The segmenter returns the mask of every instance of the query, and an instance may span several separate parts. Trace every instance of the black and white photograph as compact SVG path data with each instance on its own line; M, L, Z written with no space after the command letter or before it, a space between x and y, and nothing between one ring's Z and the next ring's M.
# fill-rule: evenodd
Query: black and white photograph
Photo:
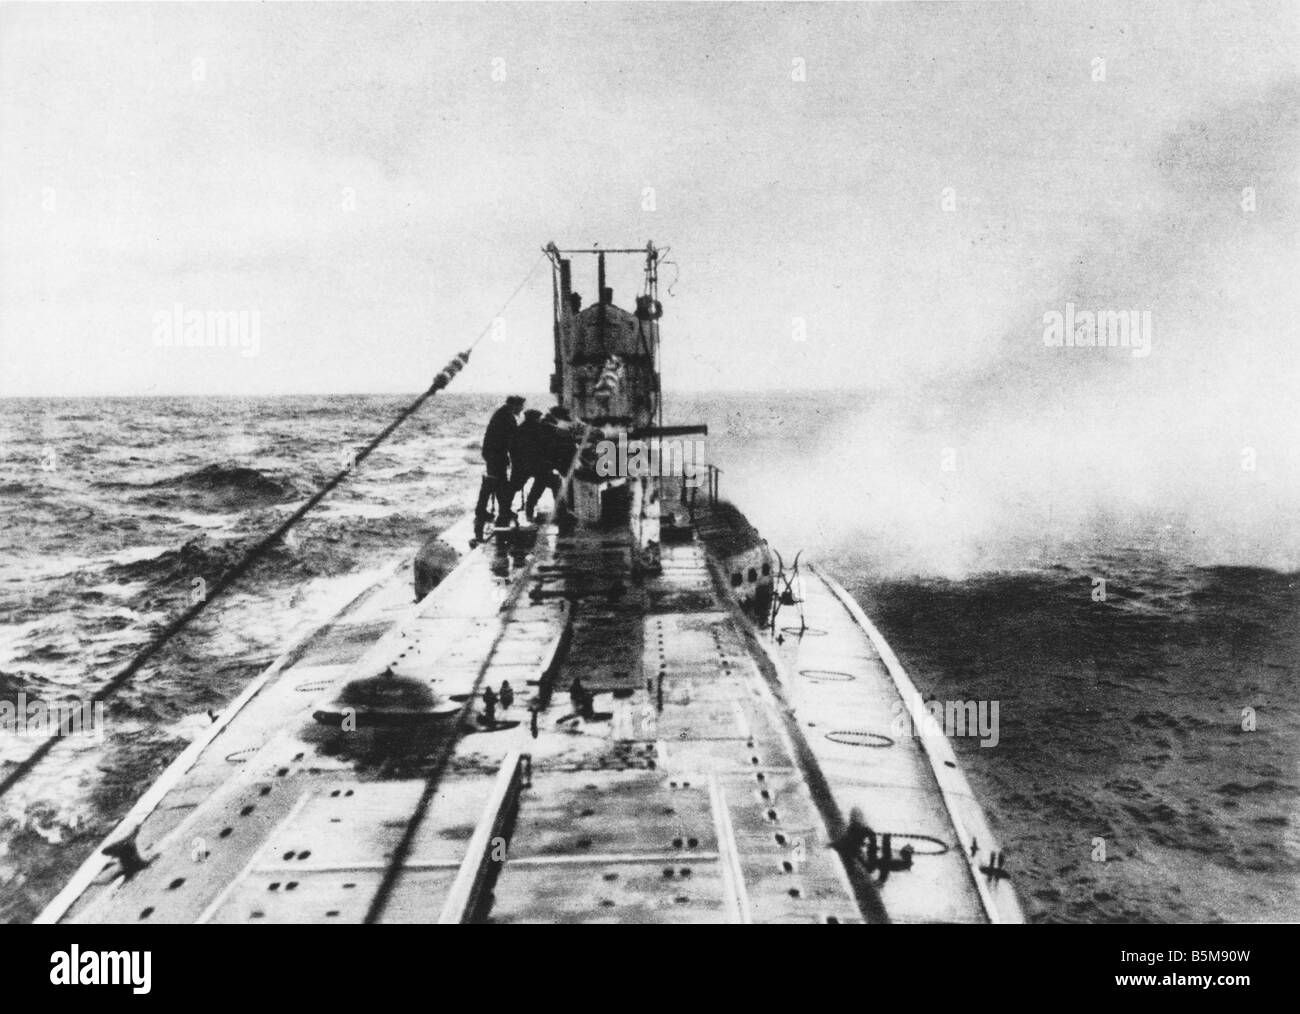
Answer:
M818 924L879 963L933 938L874 924L1052 925L1119 939L1087 972L1113 994L1181 986L1228 1002L1253 988L1250 953L1181 930L1300 923L1300 6L1291 0L1029 2L427 2L2 2L0 26L0 924L42 947L32 981L162 995L162 947L199 939L186 925ZM969 929L954 938L994 955L1020 932Z

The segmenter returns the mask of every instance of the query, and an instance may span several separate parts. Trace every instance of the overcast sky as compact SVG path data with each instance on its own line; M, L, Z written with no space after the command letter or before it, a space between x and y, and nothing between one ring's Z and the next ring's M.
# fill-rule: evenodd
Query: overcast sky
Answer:
M1043 356L1042 315L1072 299L1099 309L1153 309L1157 330L1150 360L1109 358L1107 369L1158 371L1182 347L1178 378L1232 368L1295 387L1297 8L1293 3L744 5L299 4L3 5L0 63L0 395L416 391L490 320L551 238L563 244L666 245L666 382L671 388L888 387L934 382L982 385L1037 371L1036 391L1078 361ZM504 340L484 342L458 390L544 390L550 367L550 280L543 264L507 313ZM183 309L259 312L259 354L155 346L155 313ZM616 299L629 305L635 274L613 272Z

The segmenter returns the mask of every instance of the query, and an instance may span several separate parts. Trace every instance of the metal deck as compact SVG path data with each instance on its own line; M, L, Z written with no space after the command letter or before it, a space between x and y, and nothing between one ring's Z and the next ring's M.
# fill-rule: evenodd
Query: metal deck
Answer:
M777 647L754 630L725 595L699 542L663 547L663 575L641 580L632 576L630 536L595 532L564 539L546 528L529 553L491 545L473 551L423 603L411 606L409 566L402 568L265 672L137 805L113 839L133 833L149 865L129 878L98 852L43 914L41 922L863 922L867 914L903 921L978 921L1019 916L1010 887L981 877L969 846L996 847L967 786L941 743L889 735L901 693L900 668L850 600L816 575L807 581L805 610L812 632ZM350 681L387 670L428 683L439 697L462 703L461 712L436 725L402 731L336 730L313 721L312 707ZM878 889L851 879L830 842L851 806L861 806L872 825L917 848L914 869L894 874ZM517 698L493 728L482 725L481 691L510 680ZM575 679L595 695L592 719L574 715L568 691Z

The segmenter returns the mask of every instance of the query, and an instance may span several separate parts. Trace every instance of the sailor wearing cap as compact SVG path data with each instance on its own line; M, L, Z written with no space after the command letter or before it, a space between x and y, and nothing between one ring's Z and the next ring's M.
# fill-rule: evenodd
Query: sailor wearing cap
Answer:
M493 519L488 500L495 497L497 508L496 524L507 528L514 519L511 509L513 496L509 480L509 463L511 447L518 424L518 415L523 410L525 398L513 394L492 415L482 440L482 455L485 462L485 474L482 480L475 511L475 540L481 542L487 521Z

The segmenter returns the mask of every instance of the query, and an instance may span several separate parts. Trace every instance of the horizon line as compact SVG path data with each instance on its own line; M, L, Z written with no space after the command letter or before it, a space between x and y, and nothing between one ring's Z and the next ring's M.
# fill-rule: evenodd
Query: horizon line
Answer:
M0 401L174 398L306 398L339 397L416 397L424 392L420 390L402 391L263 392L251 393L228 392L188 393L107 393L59 394L0 394ZM866 387L767 387L763 388L691 388L676 393L683 395L706 394L710 395L797 394L849 394L876 393L877 389ZM504 389L487 391L459 391L443 390L442 395L504 397L520 389ZM548 396L537 400L552 400Z

